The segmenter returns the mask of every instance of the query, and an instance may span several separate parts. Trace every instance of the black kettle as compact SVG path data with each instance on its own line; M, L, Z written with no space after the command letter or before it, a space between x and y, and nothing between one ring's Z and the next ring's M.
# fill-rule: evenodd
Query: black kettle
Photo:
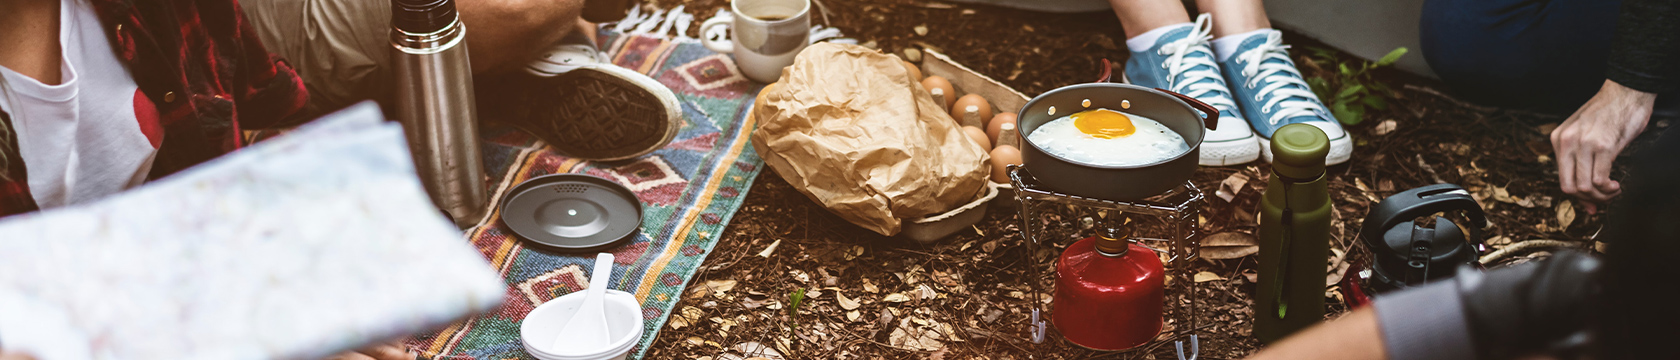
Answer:
M1482 208L1462 187L1452 184L1437 184L1412 189L1391 196L1374 206L1365 219L1359 236L1373 255L1372 271L1367 283L1376 294L1422 284L1434 280L1453 276L1460 265L1479 266L1478 257L1486 248L1479 230L1486 225L1486 218ZM1435 217L1433 227L1416 226L1414 220L1439 213L1461 211L1471 222L1470 227L1462 227L1443 217Z

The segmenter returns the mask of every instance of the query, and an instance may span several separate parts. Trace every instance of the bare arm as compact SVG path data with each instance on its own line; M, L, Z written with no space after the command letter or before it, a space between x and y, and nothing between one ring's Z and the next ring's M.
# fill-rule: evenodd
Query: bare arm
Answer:
M1378 325L1377 316L1371 307L1365 307L1331 321L1311 327L1266 348L1259 353L1248 358L1252 360L1381 360L1387 359Z

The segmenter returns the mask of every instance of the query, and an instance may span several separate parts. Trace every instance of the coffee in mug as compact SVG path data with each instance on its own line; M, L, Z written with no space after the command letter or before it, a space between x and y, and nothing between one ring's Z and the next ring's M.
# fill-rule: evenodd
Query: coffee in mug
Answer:
M702 24L700 31L704 38L702 42L705 46L714 51L733 54L738 68L751 80L766 83L775 82L780 78L782 69L792 64L796 55L808 45L810 26L809 16L810 0L734 0L729 12L724 12ZM708 34L722 34L715 30L727 30L727 34L720 39L715 39Z

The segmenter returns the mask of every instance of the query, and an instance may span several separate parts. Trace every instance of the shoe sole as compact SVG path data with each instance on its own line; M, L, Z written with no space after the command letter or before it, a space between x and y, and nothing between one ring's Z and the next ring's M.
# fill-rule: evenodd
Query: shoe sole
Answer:
M1251 133L1248 137L1222 141L1204 141L1201 147L1198 162L1200 166L1228 166L1245 164L1257 160L1261 155L1261 149L1256 148L1254 140L1259 137ZM1120 74L1122 83L1131 84L1129 79L1122 70Z
M1199 165L1204 166L1228 166L1245 164L1257 160L1261 155L1261 150L1256 146L1257 142L1253 140L1258 136L1250 135L1249 137L1223 141L1211 142L1204 141L1200 148Z
M604 161L622 160L647 154L669 144L680 128L680 109L675 96L661 85L639 83L635 77L643 78L640 82L653 81L644 75L610 65L581 67L552 77L536 77L525 96L527 100L520 106L530 108L520 116L516 116L515 125L540 139L556 150L568 156L585 160Z
M1326 162L1326 166L1331 166L1344 163L1350 159L1352 146L1351 137L1345 134L1338 138L1330 140L1330 148L1327 155ZM1265 161L1269 163L1273 162L1273 154L1271 151L1269 138L1257 137Z

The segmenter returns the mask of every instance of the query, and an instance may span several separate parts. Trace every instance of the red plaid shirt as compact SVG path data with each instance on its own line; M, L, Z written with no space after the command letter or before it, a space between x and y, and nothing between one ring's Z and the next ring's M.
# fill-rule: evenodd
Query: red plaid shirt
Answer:
M266 50L234 0L91 0L118 57L129 67L140 90L157 108L163 138L148 178L157 179L242 147L241 130L279 126L302 108L308 96L300 79L289 65ZM0 217L39 209L30 194L14 131L0 132L0 153L5 161L0 166ZM11 128L9 115L0 111L0 121Z

